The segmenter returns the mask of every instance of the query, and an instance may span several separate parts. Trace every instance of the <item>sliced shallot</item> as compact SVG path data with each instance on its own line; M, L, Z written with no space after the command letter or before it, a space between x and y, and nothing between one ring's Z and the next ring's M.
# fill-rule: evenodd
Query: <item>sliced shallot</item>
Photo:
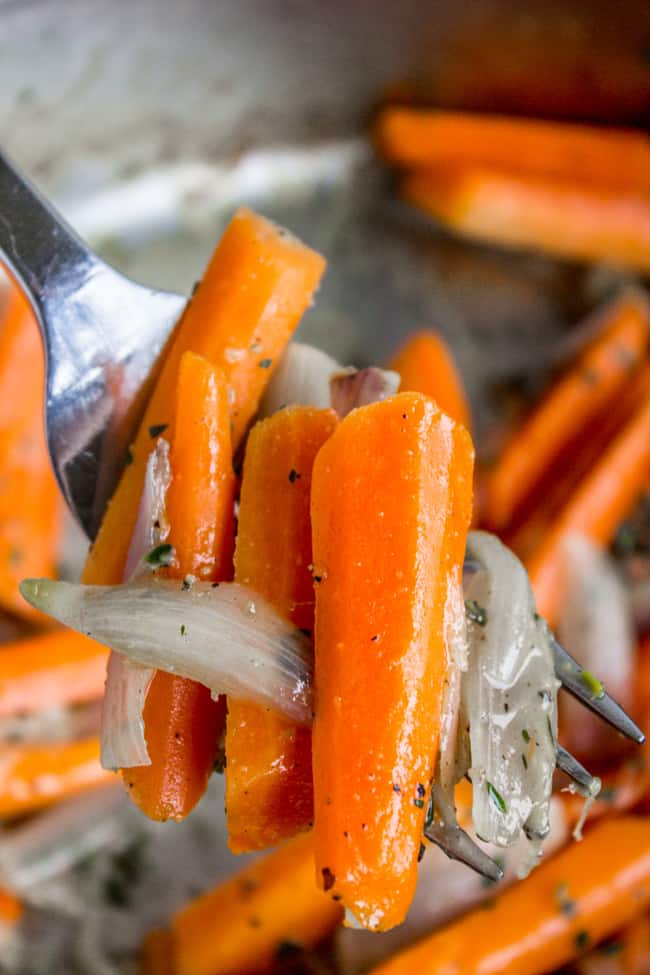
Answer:
M325 352L311 345L296 342L292 342L288 346L284 355L266 390L261 403L259 413L260 417L268 416L284 407L292 405L303 405L324 408L330 406L330 376L341 368L340 364Z
M340 418L344 418L353 409L385 399L398 391L400 383L400 377L398 373L373 367L358 370L353 367L345 369L340 369L330 377L329 382L331 405Z

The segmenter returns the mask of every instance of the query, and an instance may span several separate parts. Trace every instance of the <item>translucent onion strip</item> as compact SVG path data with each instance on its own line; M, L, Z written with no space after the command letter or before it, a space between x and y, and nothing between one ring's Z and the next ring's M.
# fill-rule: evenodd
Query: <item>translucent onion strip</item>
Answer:
M340 364L325 352L311 345L295 342L291 342L288 347L264 394L259 412L260 417L268 416L286 406L295 405L303 405L324 408L330 406L330 376L341 368Z
M352 367L346 369L342 369L332 375L329 381L331 402L332 407L342 419L353 409L383 400L397 392L400 384L400 377L398 373L373 367L358 370Z

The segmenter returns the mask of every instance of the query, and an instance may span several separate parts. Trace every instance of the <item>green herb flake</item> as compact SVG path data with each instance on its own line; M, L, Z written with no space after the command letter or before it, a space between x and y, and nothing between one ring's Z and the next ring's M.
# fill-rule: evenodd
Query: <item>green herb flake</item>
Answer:
M173 559L174 554L174 550L172 545L168 543L161 543L150 550L147 554L144 559L146 563L154 568L164 567L170 565Z
M589 942L589 933L585 930L581 930L576 933L574 940L575 947L579 950L584 950L588 946Z
M568 917L572 917L576 914L577 907L576 903L569 895L568 885L564 882L558 884L555 891L555 898L561 913Z
M258 364L260 368L267 369L272 365L272 359L270 358L265 358L261 360L260 360L259 364Z
M420 809L424 808L424 800L422 799L413 799L413 804L416 808Z
M167 423L160 424L156 424L149 426L149 434L152 439L155 438L164 432L168 428L169 424Z
M186 626L185 624L181 624L180 629L180 634L181 636L185 636L187 631L186 630Z
M422 861L424 857L426 852L426 848L424 844L421 841L418 854L418 863Z
M521 732L523 740L527 743L531 742L530 741L530 735L527 729L522 729L522 732Z
M604 694L604 687L600 680L588 670L583 670L580 676L580 679L583 684L590 692L594 698L601 698Z
M503 814L507 814L507 806L502 796L492 783L488 781L486 784L488 794L495 807Z
M465 600L465 606L467 618L478 625L484 627L487 623L487 613L486 609L482 607L474 600Z
M526 770L528 770L528 761L525 755L525 754L522 753L521 758L522 758L522 762L525 769Z
M292 484L301 478L301 475L296 470L292 468L289 473L288 478L289 482Z
M125 467L129 466L133 463L134 457L133 453L131 448L129 447L126 454L125 463Z

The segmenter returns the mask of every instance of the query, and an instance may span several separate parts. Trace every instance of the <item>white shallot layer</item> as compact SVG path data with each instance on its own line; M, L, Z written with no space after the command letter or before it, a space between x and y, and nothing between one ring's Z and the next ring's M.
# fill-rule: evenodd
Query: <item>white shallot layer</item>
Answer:
M374 367L370 367L358 370L353 367L340 369L331 376L329 381L331 405L341 419L348 415L353 409L383 400L397 393L401 379L398 373Z
M284 355L269 383L261 401L259 412L259 417L266 417L287 406L301 405L325 408L330 406L330 376L341 368L340 364L325 352L311 345L295 342L288 345Z

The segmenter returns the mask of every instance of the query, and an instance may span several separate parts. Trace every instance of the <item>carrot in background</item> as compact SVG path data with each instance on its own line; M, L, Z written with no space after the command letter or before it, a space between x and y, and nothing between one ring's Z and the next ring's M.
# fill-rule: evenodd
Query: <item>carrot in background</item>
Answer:
M313 731L316 866L320 884L354 913L361 924L380 931L402 922L414 894L419 850L438 741L442 689L447 669L443 634L445 601L450 580L459 580L471 510L473 450L469 434L421 394L405 393L349 413L320 451L314 466L312 490L313 572L316 594L315 685L316 709Z
M401 192L405 199L424 210L449 229L468 237L507 248L536 250L559 258L586 261L605 261L644 272L650 271L650 194L626 195L610 187L591 186L577 179L562 181L498 171L471 165L452 169L435 169L408 174L401 183Z
M239 509L234 579L254 589L299 628L313 632L314 592L310 566L312 561L310 507L312 468L317 452L334 430L338 419L333 411L291 406L254 425L247 442ZM280 714L244 701L229 700L226 739L226 807L230 849L238 853L274 845L312 824L313 812L311 730L294 724Z
M410 337L390 361L389 368L399 373L401 377L400 391L422 393L432 398L441 410L466 427L471 430L471 418L469 405L456 364L449 348L439 335L431 331L423 331Z
M498 896L489 910L481 909L471 912L375 969L375 975L449 975L498 975L532 975L557 969L644 913L650 904L650 819L620 818L603 822L588 833L582 842L572 844L535 870L523 881Z
M131 451L132 462L126 467L90 552L83 576L85 583L114 584L121 581L129 543L138 509L146 464L155 436L171 423L179 362L183 351L192 351L223 369L228 385L233 449L236 450L256 410L258 401L294 329L311 301L324 269L324 260L285 231L247 209L239 209L227 227L198 288L180 320Z
M388 108L381 113L376 126L376 136L380 149L392 163L422 168L440 165L450 166L473 164L536 176L548 176L572 180L576 178L650 195L650 139L646 133L629 129L608 128L562 122L453 111Z
M221 371L191 352L184 352L179 364L170 455L172 478L167 494L166 507L175 559L167 574L180 580L191 574L200 580L222 581L232 578L235 479L232 464L229 409L225 379ZM143 711L146 739L151 764L121 771L133 800L151 819L183 819L202 797L213 769L225 717L225 699L213 700L208 688L193 681L158 670L151 683Z

